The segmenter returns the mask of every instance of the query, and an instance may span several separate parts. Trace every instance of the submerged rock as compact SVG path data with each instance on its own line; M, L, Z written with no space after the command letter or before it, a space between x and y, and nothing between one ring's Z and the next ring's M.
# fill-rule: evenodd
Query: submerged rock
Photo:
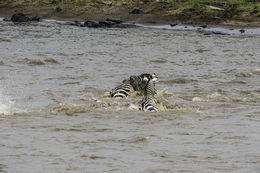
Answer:
M8 19L4 19L4 21L8 21L19 22L26 22L35 21L39 22L40 21L40 17L39 16L35 16L29 17L22 13L15 13L17 14L13 14L10 20Z
M123 22L118 18L107 18L106 21L108 21L113 22L119 24Z
M205 34L203 35L229 35L231 34L223 32L217 31L207 31L203 33Z
M245 30L243 29L238 30L241 32L239 33L245 33Z
M99 25L104 27L108 27L115 26L117 23L110 21L99 21Z
M26 16L22 13L17 13L13 15L12 14L11 21L16 22L29 22L30 20L30 18Z
M34 17L30 17L30 21L34 21L39 22L40 21L40 17L38 16L32 16Z
M8 22L12 21L11 20L10 18L4 18L3 21Z
M171 27L177 26L179 24L175 23L170 24Z
M69 25L76 26L80 26L82 24L78 21L67 21L69 22L65 22L64 25Z
M106 19L107 20L97 22L93 21L88 21L84 22L83 26L85 27L94 28L105 28L109 27L118 28L124 28L137 27L134 25L129 24L125 24L118 18L110 18Z
M93 21L88 21L84 22L84 25L82 26L87 27L94 28L92 27L96 28L100 26L99 24Z
M207 28L207 25L202 25L199 27L203 28Z

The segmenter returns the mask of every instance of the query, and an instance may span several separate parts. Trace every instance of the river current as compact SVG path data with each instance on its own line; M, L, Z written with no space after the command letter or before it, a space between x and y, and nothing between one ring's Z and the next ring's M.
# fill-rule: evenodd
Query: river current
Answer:
M130 173L139 172L151 173L172 172L227 172L242 173L246 172L259 173L260 169L260 34L234 34L223 36L205 36L199 32L143 27L121 29L117 28L101 28L95 29L61 25L51 22L45 22L26 24L16 24L0 21L0 172L38 173L65 172L95 173L106 172ZM108 98L109 91L124 79L142 73L156 73L159 77L156 87L159 112L155 113L138 111L138 106L141 96L135 95L125 99Z

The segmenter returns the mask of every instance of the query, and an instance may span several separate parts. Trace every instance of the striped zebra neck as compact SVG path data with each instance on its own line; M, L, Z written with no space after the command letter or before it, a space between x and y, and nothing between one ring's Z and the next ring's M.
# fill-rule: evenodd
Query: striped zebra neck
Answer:
M130 79L130 83L133 87L135 91L143 91L145 86L145 84L141 76L131 76Z
M154 97L154 96L156 93L155 85L155 81L152 79L151 79L147 82L147 86L146 84L144 95L147 97Z
M145 88L144 96L142 100L140 105L139 110L147 111L156 112L158 111L156 99L155 100L154 96L156 93L155 84L155 80L158 80L156 79L151 79L147 81L147 84Z

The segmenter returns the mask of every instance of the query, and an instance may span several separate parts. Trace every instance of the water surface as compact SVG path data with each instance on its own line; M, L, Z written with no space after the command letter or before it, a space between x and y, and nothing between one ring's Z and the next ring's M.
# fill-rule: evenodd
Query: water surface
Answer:
M227 36L205 36L198 32L144 27L125 29L110 28L106 29L94 29L60 25L50 22L23 24L17 24L0 22L0 161L0 172L98 172L225 172L251 172L255 173L260 171L260 68L260 51L259 46L260 34L234 34ZM108 91L130 75L137 75L144 72L157 73L159 77L157 99L160 111L155 113L138 112L138 102L142 99L138 94L125 99L113 99L108 97Z

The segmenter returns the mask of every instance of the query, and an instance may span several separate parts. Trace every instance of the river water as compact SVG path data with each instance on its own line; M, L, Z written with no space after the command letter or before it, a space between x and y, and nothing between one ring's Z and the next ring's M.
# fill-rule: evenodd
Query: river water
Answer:
M143 172L147 173L172 172L242 172L260 173L260 165L260 38L260 34L234 34L226 36L205 36L199 32L143 27L124 29L111 28L107 29L95 29L61 25L49 22L18 24L0 22L0 172L38 173L53 172L85 172L89 173L110 172ZM138 103L142 98L136 94L126 99L113 99L108 97L108 92L124 79L132 75L138 75L145 72L155 73L160 77L156 86L158 90L157 99L160 112L154 113L138 111Z

